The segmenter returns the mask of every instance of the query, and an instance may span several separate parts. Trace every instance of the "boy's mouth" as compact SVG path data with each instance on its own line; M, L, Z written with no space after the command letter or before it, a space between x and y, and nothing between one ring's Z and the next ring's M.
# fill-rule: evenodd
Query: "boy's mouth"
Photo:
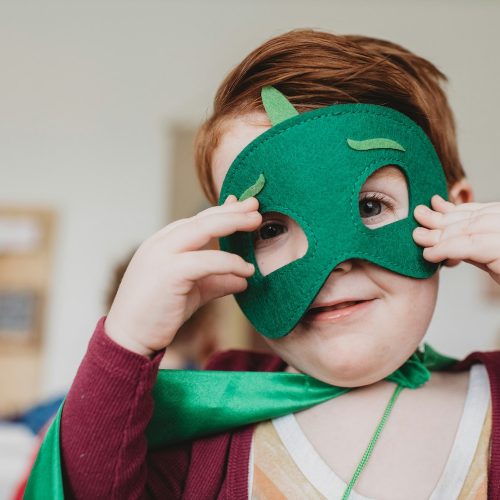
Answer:
M365 304L371 303L374 299L350 299L343 299L326 303L317 304L310 307L304 316L304 320L334 320L349 316L359 309L363 309Z
M339 303L333 305L319 306L314 307L309 309L308 312L319 312L329 310L335 310L340 309L351 306L358 303L363 302L360 300L358 301L347 301Z

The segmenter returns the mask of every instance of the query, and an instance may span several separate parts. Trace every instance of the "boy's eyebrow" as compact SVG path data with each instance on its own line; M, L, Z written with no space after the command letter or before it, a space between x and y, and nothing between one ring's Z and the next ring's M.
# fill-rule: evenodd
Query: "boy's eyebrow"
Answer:
M395 141L390 139L384 138L375 138L364 140L359 141L347 138L347 142L350 147L355 150L360 150L362 151L376 149L392 149L399 150L404 152L405 148Z

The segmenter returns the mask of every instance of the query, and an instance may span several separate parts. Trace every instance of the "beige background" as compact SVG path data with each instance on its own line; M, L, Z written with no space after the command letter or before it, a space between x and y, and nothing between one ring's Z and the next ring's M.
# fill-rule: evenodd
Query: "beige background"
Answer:
M196 127L209 111L215 90L226 73L259 43L276 34L295 27L313 27L344 33L360 33L391 39L434 61L450 78L449 93L457 118L461 154L479 201L500 200L500 170L498 161L500 96L500 63L498 59L500 4L493 1L376 1L220 1L127 1L47 2L0 2L0 199L3 204L38 204L55 209L58 216L51 295L47 317L41 382L45 396L68 388L99 315L104 314L104 298L113 265L133 247L171 220L173 129ZM463 264L456 269L443 271L441 296L427 340L445 353L460 356L472 350L499 347L500 309L498 302L487 302L482 295L486 285L482 272Z

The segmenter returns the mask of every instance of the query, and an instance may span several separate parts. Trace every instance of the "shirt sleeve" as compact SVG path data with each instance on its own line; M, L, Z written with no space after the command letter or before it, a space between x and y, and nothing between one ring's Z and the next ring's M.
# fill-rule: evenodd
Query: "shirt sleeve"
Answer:
M107 336L104 328L105 316L99 321L73 383L65 400L61 420L61 452L65 492L68 498L144 498L146 489L148 460L145 431L153 412L152 388L155 382L163 351L159 352L151 359L127 350Z

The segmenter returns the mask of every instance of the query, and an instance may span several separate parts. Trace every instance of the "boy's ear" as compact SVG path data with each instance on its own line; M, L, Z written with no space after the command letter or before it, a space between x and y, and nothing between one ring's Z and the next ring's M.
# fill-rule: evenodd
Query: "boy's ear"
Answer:
M451 186L449 190L448 195L450 201L456 204L467 203L472 202L474 198L472 187L465 177L460 180L456 182Z

